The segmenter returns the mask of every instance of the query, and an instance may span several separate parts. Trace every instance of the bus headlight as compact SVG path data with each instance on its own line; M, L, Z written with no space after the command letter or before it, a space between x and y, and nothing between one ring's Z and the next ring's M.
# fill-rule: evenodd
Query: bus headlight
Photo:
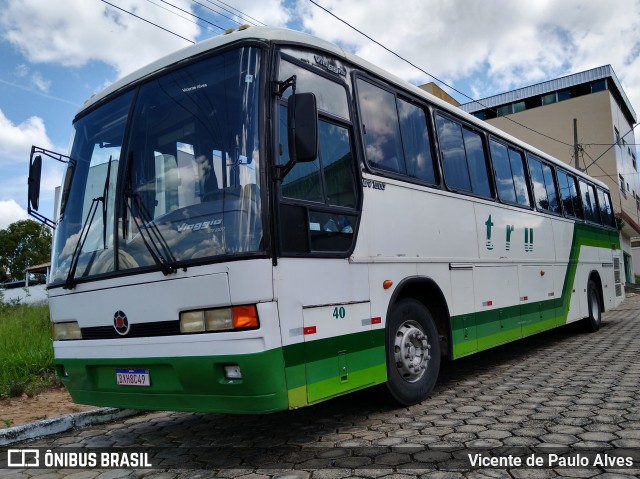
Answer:
M255 304L246 306L238 306L227 308L219 308L180 312L180 329L181 333L190 333L210 331L229 331L239 329L248 329L260 327Z
M71 322L66 322L54 323L52 328L53 332L53 340L73 340L82 339L82 335L81 330L77 321L73 321Z

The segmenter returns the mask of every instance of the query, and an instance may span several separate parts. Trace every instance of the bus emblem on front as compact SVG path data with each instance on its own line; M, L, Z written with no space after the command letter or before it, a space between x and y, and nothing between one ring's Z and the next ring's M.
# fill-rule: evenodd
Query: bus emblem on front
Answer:
M130 327L126 314L122 311L118 310L114 315L114 319L113 323L115 329L118 334L123 336L128 334Z

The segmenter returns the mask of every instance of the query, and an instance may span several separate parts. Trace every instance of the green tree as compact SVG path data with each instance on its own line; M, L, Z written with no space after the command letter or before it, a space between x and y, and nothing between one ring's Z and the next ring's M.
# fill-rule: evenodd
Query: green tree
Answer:
M25 270L28 266L32 266L48 262L50 260L52 236L50 229L44 225L31 220L21 220L11 224L5 229L0 229L0 282L23 280L25 274Z

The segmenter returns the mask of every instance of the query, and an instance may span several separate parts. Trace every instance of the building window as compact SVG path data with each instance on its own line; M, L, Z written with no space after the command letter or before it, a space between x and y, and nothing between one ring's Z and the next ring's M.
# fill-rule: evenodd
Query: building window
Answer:
M510 114L513 112L512 108L512 104L507 104L509 105L504 105L497 108L497 116L505 116Z
M620 174L619 173L619 178L620 184L619 182L620 188L624 193L625 188L625 184L623 176Z
M513 104L513 112L516 113L523 111L526 109L526 106L524 101L520 101Z
M556 92L549 94L542 96L542 105L552 104L557 102Z
M615 127L614 126L615 139L615 143L618 145L620 145L620 134L617 128Z
M607 89L607 82L606 78L601 80L597 80L591 83L591 92L593 93L605 90Z
M632 163L634 170L638 171L637 170L637 162L635 154L631 153L632 159Z

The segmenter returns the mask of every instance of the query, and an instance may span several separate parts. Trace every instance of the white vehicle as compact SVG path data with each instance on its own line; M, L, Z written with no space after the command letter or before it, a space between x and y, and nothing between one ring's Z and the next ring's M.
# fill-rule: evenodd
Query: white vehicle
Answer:
M164 58L123 79L87 101L74 120L74 138L68 158L34 147L30 175L30 209L37 210L42 154L68 160L55 236L49 291L57 373L78 403L130 408L255 413L301 407L355 390L383 383L399 404L413 404L426 398L436 383L442 355L454 359L581 319L590 330L599 329L602 311L622 303L619 238L606 186L333 45L301 33L269 28L251 28L202 42Z

